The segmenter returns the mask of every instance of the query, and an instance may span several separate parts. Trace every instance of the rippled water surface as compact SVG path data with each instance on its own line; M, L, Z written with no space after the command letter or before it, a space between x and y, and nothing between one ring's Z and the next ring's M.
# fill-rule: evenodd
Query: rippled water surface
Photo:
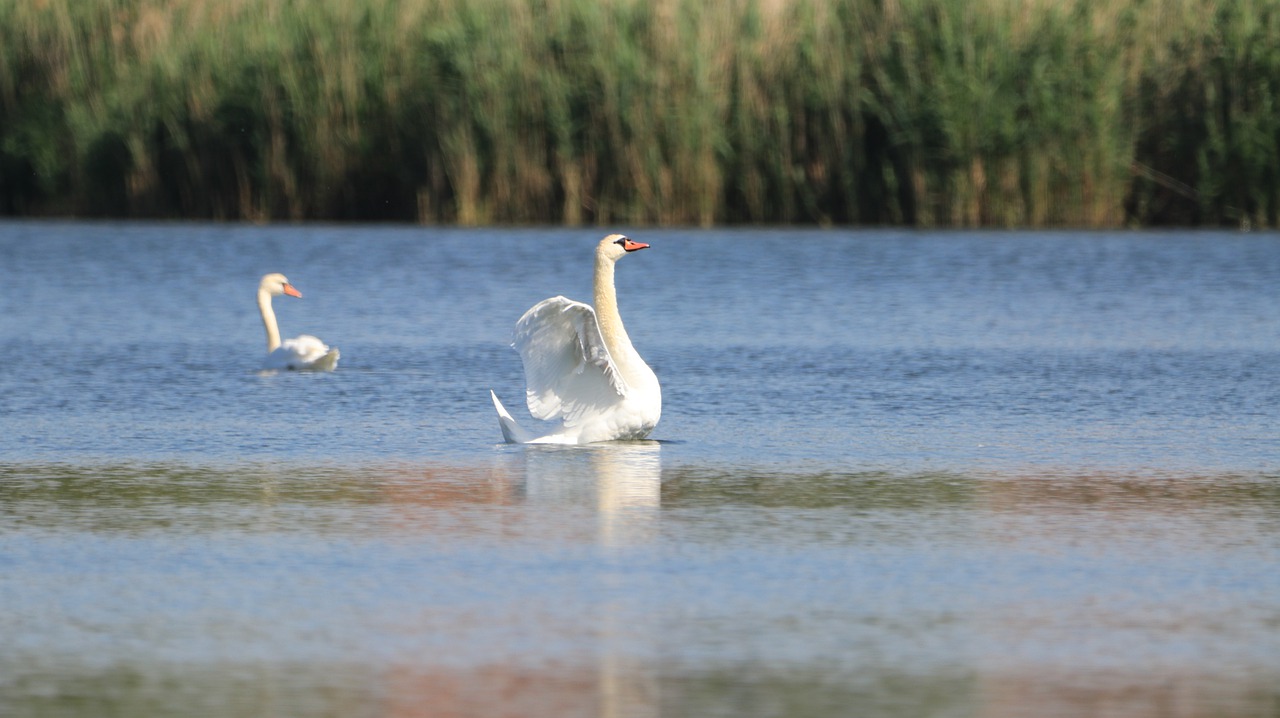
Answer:
M507 345L514 320L537 300L557 294L590 300L591 249L603 231L170 224L0 223L0 608L0 715L11 716L614 716L1276 716L1280 700L1280 235L1223 233L984 233L635 230L653 248L624 258L617 271L621 309L634 343L664 384L664 415L651 441L563 448L503 446L487 390L523 413L520 359ZM335 374L260 373L265 341L253 298L259 276L284 271L305 296L275 300L284 335L314 333L343 352Z

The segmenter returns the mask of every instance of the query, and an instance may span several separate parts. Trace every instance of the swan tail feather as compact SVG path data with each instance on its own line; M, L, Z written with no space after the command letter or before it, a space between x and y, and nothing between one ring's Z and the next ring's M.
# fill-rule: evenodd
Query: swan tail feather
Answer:
M500 428L507 443L527 443L533 438L530 434L517 424L515 420L509 413L493 391L491 389L491 397L498 415Z
M336 369L340 354L339 350L335 347L330 350L320 358L316 360L313 366L316 370L325 371L332 371Z

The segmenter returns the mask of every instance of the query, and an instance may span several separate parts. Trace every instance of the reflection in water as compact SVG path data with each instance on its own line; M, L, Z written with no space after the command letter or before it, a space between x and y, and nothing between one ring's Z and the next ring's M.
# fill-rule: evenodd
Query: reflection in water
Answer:
M452 642L481 640L494 630L514 641L529 636L578 642L570 660L552 666L518 660L482 664L469 669L420 662L398 662L386 677L387 715L521 716L537 715L647 718L660 714L657 668L639 657L652 651L637 644L655 644L658 628L647 613L634 611L627 596L627 562L657 540L661 490L661 448L658 442L618 442L571 447L526 445L508 448L483 476L454 467L416 468L417 480L388 481L399 527L414 532L458 532L485 540L497 532L521 545L543 546L550 555L562 550L562 541L598 546L600 564L581 580L595 585L573 587L600 597L575 615L571 626L531 595L511 614L456 612L448 624L414 629L450 633ZM473 511L484 504L512 508L521 517L494 522L495 513ZM484 652L503 651L504 647L486 646Z
M323 467L275 464L225 466L0 464L0 715L115 715L520 716L791 715L974 715L1248 716L1274 714L1280 642L1277 632L1280 476L1046 475L854 472L788 473L683 463L670 445L639 443L568 447L501 447L479 464L417 463Z
M532 505L569 505L594 509L597 515L600 544L610 546L622 546L647 542L652 539L660 502L661 488L661 445L657 442L614 442L576 447L530 446L523 452L526 501Z
M975 483L974 502L982 521L977 527L981 542L1030 578L1022 585L1014 585L973 613L972 620L984 642L1004 649L980 651L975 662L978 694L984 716L1003 718L1026 715L1028 705L1059 706L1075 715L1160 716L1244 716L1273 714L1280 701L1274 682L1280 637L1258 641L1258 636L1274 636L1275 608L1268 596L1280 582L1254 579L1252 566L1267 563L1276 550L1277 520L1265 507L1280 505L1280 484L1232 476L1156 477L1083 474L1069 476L1017 476Z
M524 447L526 498L532 506L567 503L595 508L599 545L615 549L636 548L655 540L661 493L661 445L656 442L615 442L577 447ZM658 681L652 665L631 657L637 653L631 644L637 636L650 641L656 640L658 626L637 624L644 619L622 611L612 601L599 607L598 715L607 718L658 716ZM612 571L601 577L611 592L625 590Z

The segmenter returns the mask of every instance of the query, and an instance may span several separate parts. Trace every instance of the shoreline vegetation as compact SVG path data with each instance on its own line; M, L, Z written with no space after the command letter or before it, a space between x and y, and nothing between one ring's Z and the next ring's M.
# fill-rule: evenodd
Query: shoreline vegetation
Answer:
M970 227L1277 226L1280 222L1280 0L837 0L143 0L0 0L0 215L250 220L383 220L457 224L526 223L665 225L780 223Z

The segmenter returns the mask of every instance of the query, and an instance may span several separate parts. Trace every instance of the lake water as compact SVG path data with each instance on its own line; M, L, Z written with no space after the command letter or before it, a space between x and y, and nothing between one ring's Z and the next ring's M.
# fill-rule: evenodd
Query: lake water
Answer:
M1227 233L1027 233L776 230L634 230L651 248L619 262L620 308L635 345L663 381L664 415L651 441L566 448L503 445L487 390L526 420L520 359L508 345L512 324L529 305L556 293L589 301L593 246L604 230L18 222L0 230L0 625L0 716L1273 716L1280 713L1280 235ZM259 373L265 342L253 297L259 276L283 271L305 296L275 300L284 336L311 332L343 351L336 373Z

